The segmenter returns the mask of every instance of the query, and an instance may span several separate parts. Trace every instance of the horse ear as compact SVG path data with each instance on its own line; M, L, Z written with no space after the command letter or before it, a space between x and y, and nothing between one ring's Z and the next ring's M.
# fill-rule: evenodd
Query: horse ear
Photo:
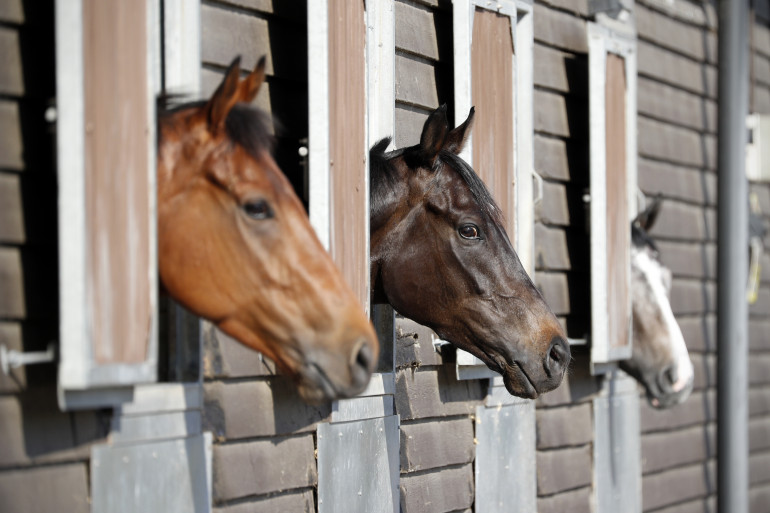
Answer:
M239 94L240 56L237 56L231 63L222 82L207 103L205 107L209 130L213 134L219 133L224 127L225 121L231 109L239 100Z
M444 144L444 149L453 153L458 154L461 152L470 134L473 123L475 112L475 107L471 107L467 119L460 125L451 131L449 133Z
M660 210L662 202L659 194L650 205L642 212L638 214L633 223L638 226L646 232L650 231L655 222Z
M259 60L255 68L249 76L239 84L239 101L245 103L251 103L257 95L260 88L265 78L266 56L263 55Z
M443 148L449 129L446 113L447 108L445 103L429 115L424 125L420 140L420 147L425 157L433 164L439 152Z

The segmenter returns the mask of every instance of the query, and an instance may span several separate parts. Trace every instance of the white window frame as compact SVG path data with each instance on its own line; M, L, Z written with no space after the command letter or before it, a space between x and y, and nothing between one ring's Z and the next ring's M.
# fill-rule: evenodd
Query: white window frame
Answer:
M606 238L606 144L605 113L606 61L608 52L619 55L625 59L626 97L626 133L627 205L629 222L635 217L637 210L637 61L636 34L633 27L600 14L597 18L598 22L587 22L587 31L589 58L590 173L591 186L590 199L591 241L591 308L592 312L591 355L591 374L603 374L615 368L617 361L629 358L632 353L630 258L626 264L628 268L628 344L622 347L611 347L608 338L608 315Z
M533 5L532 0L502 0L492 3L482 0L453 0L454 81L455 107L456 117L462 117L472 107L472 65L471 61L474 12L476 7L506 15L511 19L512 40L514 44L513 82L515 86L513 103L514 137L515 208L514 246L525 270L532 277L534 270L534 213L533 190L534 161L533 152L533 93L534 89L533 72L533 52L534 44ZM499 374L487 368L483 362L468 352L457 349L457 379L475 379L498 378ZM473 162L472 138L468 138L461 157L468 162Z

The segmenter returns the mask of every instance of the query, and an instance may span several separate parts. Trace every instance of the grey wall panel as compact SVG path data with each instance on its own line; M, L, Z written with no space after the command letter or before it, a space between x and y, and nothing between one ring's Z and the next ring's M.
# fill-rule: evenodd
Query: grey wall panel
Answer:
M475 484L476 488L475 509L476 513L535 512L537 508L537 498L535 436L535 406L533 401L522 401L515 404L491 408L479 406L476 411L476 441Z
M318 426L317 444L318 450L318 513L389 513L398 512L399 504L399 416L394 416L342 423L325 423Z

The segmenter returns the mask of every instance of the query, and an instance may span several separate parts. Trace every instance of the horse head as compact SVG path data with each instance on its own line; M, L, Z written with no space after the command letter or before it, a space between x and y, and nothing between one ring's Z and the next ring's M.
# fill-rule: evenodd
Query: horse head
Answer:
M247 105L255 98L265 77L265 57L248 77L240 81L239 57L234 60L218 88L207 101L182 105L161 114L159 121L158 175L158 261L161 283L172 297L194 313L215 323L222 331L274 360L279 368L297 381L300 394L309 402L358 394L365 386L375 366L379 349L375 333L360 304L314 233L301 202L272 157L269 121L265 114Z

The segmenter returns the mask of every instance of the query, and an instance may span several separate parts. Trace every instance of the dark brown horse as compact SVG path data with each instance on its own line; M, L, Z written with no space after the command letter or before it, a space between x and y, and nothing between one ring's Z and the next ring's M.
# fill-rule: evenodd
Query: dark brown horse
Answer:
M480 358L490 368L501 373L509 393L532 399L559 386L570 359L570 350L562 328L523 268L501 223L502 215L484 184L467 163L458 156L470 132L474 110L462 125L450 131L446 115L446 107L442 106L431 114L425 123L419 144L385 154L389 139L378 142L371 150L371 283L374 302L389 302L398 312L433 329L442 338Z
M265 114L246 105L254 99L265 77L265 61L263 57L252 74L240 81L239 58L233 62L220 86L208 101L182 105L159 115L158 182L158 261L161 283L172 297L194 313L209 320L235 339L273 359L283 371L296 380L301 395L310 402L358 394L365 386L376 363L379 348L373 328L357 300L315 235L301 202L271 156L271 138Z
M681 330L674 316L669 300L672 279L670 270L661 263L658 248L648 234L656 219L661 202L657 200L635 218L632 224L632 244L631 253L633 312L633 352L631 358L620 362L620 367L634 377L645 389L649 403L656 408L668 408L686 400L693 388L694 371Z

